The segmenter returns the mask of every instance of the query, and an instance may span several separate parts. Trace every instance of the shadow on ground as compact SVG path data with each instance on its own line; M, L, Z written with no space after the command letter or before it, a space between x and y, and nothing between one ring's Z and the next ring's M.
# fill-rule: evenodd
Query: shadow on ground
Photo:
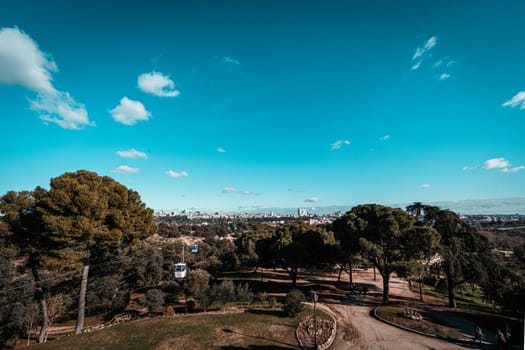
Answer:
M258 336L254 336L241 333L228 328L223 328L223 332L227 333L231 333L243 336L244 337L256 339L260 339L265 341L269 341L275 343L275 345L266 345L262 346L254 345L249 345L245 347L235 346L224 346L220 349L231 349L229 350L238 349L286 349L297 348L297 346L293 344L290 344L272 339L264 337Z

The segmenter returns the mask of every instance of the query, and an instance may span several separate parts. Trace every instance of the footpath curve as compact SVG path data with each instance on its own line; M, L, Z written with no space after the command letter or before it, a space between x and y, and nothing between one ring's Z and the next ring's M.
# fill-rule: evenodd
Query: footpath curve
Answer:
M346 350L350 349L363 350L457 350L471 348L452 343L441 339L427 336L392 326L373 317L373 310L378 306L369 304L371 296L342 300L324 298L322 303L317 304L322 308L330 312L337 319L337 333L330 350ZM407 282L399 278L391 277L391 296L396 297L417 299L417 295L408 289ZM374 282L370 272L355 274L355 283L377 284L377 298L380 294L381 282L380 277Z

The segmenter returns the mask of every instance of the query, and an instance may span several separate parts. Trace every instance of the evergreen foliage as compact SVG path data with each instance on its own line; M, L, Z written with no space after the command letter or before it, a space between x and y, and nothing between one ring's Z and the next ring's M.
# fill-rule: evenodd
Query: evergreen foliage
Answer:
M304 294L300 291L296 289L292 289L285 297L283 303L283 311L288 317L293 317L304 309L303 302L306 300Z

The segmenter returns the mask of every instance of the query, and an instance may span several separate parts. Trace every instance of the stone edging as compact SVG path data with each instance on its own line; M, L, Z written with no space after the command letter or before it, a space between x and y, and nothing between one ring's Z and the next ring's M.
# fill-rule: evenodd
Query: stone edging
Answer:
M449 337L445 337L434 334L427 333L412 329L398 324L388 320L384 319L377 315L377 309L381 306L378 306L373 309L371 313L373 317L382 322L403 330L418 334L420 335L434 338L447 341L449 342L452 341L456 343L459 343L467 345L472 343L470 340L465 340L457 339Z
M332 325L329 338L322 344L318 344L318 350L325 350L329 348L332 344L335 339L337 330L337 323L335 319L331 313L327 312L327 313L330 317L332 321ZM295 335L300 347L300 348L305 349L307 348L303 343L299 335L299 328L300 330L302 324L309 321L309 317L308 319L301 321L296 329ZM325 311L324 307L323 310Z

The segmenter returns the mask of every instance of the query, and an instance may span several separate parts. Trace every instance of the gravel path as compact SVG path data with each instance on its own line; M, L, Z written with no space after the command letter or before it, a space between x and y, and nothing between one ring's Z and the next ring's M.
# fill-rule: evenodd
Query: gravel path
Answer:
M375 304L379 305L382 282L380 276L374 282L370 271L354 274L354 282L358 283L374 284L378 290L366 297L357 297L353 301L347 300L343 301L327 299L320 306L327 309L336 317L338 324L338 329L336 338L330 350L345 350L349 349L364 350L403 350L412 349L416 350L431 349L440 350L469 349L442 340L421 335L391 326L376 319L369 314L374 307L369 304ZM391 277L391 298L395 299L396 297L409 298L417 301L418 295L409 290L406 282L401 279Z

